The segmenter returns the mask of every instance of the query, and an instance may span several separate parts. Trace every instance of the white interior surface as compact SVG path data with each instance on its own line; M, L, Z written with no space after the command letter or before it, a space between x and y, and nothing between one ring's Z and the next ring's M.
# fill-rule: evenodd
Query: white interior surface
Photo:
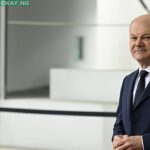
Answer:
M146 12L138 0L127 0L123 1L117 0L48 0L41 1L42 0L32 0L30 7L9 7L8 12L8 39L7 43L8 53L8 61L7 90L11 92L14 91L25 90L48 85L49 79L49 68L65 67L78 68L105 69L135 69L137 65L130 55L128 44L128 26L131 20L136 16L146 13ZM84 58L80 60L78 57L79 50L78 45L78 38L83 37ZM65 26L60 26L54 25L50 26L40 25L32 25L30 21L41 23L47 22L52 24L71 23L71 25ZM18 25L17 23L11 24L11 21L29 22L29 24ZM94 24L99 22L100 26Z
M103 111L108 112L106 111L115 112L116 110L116 105L117 103L98 102L79 101L61 100L63 99L55 100L57 99L39 98L40 99L34 98L36 99L30 98L26 99L22 98L23 99L18 98L20 99L15 99L5 100L0 103L1 108L2 107L13 108L32 109L48 110L52 110L69 111L81 111L98 112Z
M123 78L130 73L131 73L132 70L100 70L72 69L62 69L54 68L50 70L50 96L52 99L61 100L76 100L87 101L108 102L118 102L121 85L123 81Z
M111 139L114 120L116 118L107 117L109 118L100 117L78 116L57 115L53 115L47 114L48 115L36 114L13 113L9 112L0 112L0 145L4 145L12 147L16 147L32 149L38 149L42 150L46 149L51 150L92 150L90 149L99 150L101 149L106 150L111 149L112 145L111 144ZM75 102L68 103L68 101L63 101L58 103L58 101L45 99L39 99L39 101L32 99L13 99L1 102L1 107L20 108L36 109L57 110L90 111L96 111L100 112L106 110L111 112L116 110L116 104L89 103ZM19 105L13 105L17 103Z
M146 13L146 12L138 0L126 0L122 1L118 0L97 0L98 5L98 22L101 23L105 23L107 24L112 23L118 24L116 23L129 24L130 21L135 17L142 14ZM144 2L146 2L148 4L147 0L144 0Z
M127 32L127 26L122 26L122 24L128 25L131 19L146 12L137 0L127 0L123 1L117 0L99 0L95 1L89 0L85 7L85 1L74 0L72 4L70 0L61 1L63 0L43 0L47 3L41 3L41 0L31 0L35 5L28 7L21 7L16 9L13 6L9 11L10 15L8 17L9 21L52 21L65 22L69 21L78 22L96 22L109 25L101 28L96 28L97 34L93 34L95 30L91 30L90 34L86 33L92 28L67 28L65 31L63 27L31 26L22 26L9 24L9 35L8 44L9 52L8 89L11 91L30 88L48 84L49 72L49 67L71 67L109 69L133 69L137 67L133 59L129 56ZM69 116L28 114L16 113L0 112L0 144L9 147L16 147L18 149L38 149L42 150L46 149L51 150L108 150L112 149L111 142L113 124L115 118L89 117ZM62 79L60 89L55 89L58 83L53 87L55 92L52 91L54 99L15 99L5 100L1 99L0 107L58 110L91 111L115 111L118 98L119 89L124 73L119 75L117 82L111 81L113 84L109 85L101 84L96 84L108 78L108 82L112 76L108 77L109 73L101 73L104 75L102 79L98 78L102 76L97 71L87 74L88 70L84 71L74 72L76 76L72 76L73 71L61 73L60 78L63 73L66 81L65 83ZM78 50L76 45L78 36L82 36L85 40L84 46L87 48L85 52L85 57L84 61L77 60L77 56L76 51ZM4 62L0 62L0 78L1 76L1 68ZM62 93L65 84L67 92ZM96 7L95 2L99 3L96 14ZM97 39L93 39L93 35L97 35ZM66 74L69 74L68 80L66 80ZM54 70L54 74L61 70ZM71 93L70 86L74 89ZM116 23L118 26L111 25ZM59 75L57 73L55 80ZM88 15L86 18L84 14ZM118 90L113 93L115 89ZM81 75L79 78L78 73ZM0 148L2 150L5 148ZM1 48L0 55L1 57Z

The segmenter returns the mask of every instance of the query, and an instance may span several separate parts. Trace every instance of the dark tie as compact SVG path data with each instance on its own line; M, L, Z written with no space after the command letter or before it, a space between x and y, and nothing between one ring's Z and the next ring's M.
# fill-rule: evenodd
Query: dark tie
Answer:
M140 73L140 79L137 86L137 89L135 94L134 105L136 105L140 99L139 97L140 97L145 88L145 76L149 73L147 71L143 70L141 70Z

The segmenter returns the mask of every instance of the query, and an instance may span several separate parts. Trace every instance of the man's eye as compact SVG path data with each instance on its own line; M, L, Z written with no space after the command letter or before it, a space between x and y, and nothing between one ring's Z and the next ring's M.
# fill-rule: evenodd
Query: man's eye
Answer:
M136 40L138 38L134 37L130 37L131 40Z
M150 40L150 36L146 36L142 38L145 40Z

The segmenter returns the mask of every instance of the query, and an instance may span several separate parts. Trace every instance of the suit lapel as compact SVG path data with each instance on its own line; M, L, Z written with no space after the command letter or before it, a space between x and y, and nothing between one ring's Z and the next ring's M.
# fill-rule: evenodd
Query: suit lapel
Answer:
M135 108L145 100L146 100L146 98L150 96L150 81L146 88L142 94L140 98L140 101L136 104L134 108Z
M134 85L136 78L138 74L138 70L136 71L130 76L129 77L128 81L127 79L128 82L126 84L126 94L125 99L126 97L125 101L126 103L125 107L126 105L126 120L127 118L126 122L128 123L128 127L130 127L129 129L131 133L132 128L131 130L131 128L132 117L133 103L133 93Z
M127 88L128 86L127 93L127 106L128 108L132 108L133 104L133 91L136 78L138 74L138 70L136 71L131 75L133 76L130 76L130 77L127 84L128 84Z

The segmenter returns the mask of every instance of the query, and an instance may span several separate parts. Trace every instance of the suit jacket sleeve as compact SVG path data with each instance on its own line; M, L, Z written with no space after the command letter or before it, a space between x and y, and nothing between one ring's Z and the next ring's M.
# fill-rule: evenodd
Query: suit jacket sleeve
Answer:
M120 93L119 103L116 114L116 119L113 130L113 137L116 135L121 135L125 134L125 132L122 119L122 95L124 80L123 82Z
M143 137L142 135L143 139L144 150L150 150L150 133L146 133L148 134L144 134Z

